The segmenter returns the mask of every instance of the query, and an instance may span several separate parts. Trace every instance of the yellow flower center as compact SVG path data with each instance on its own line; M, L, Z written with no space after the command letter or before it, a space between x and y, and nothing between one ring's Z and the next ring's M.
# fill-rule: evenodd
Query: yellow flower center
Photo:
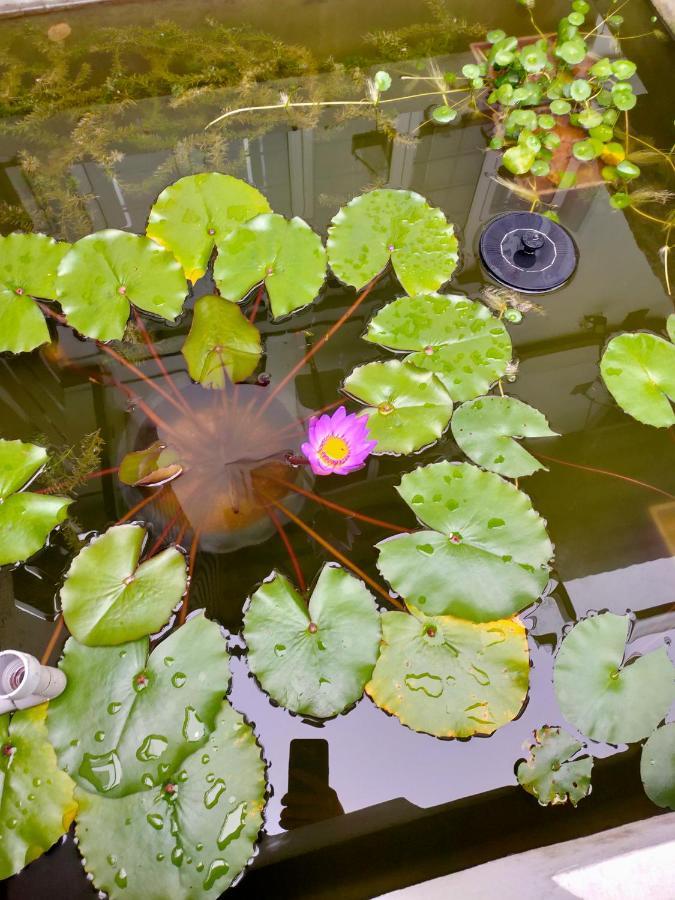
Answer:
M336 465L345 461L349 454L349 446L342 438L332 435L324 440L319 449L318 454L322 462L326 465Z

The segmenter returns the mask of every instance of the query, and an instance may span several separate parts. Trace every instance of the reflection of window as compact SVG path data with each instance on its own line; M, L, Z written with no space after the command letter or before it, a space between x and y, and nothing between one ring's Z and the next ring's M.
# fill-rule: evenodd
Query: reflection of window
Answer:
M368 132L360 133L352 135L351 144L352 155L365 166L368 171L379 181L386 182L388 179L392 153L392 142L384 133L375 130Z

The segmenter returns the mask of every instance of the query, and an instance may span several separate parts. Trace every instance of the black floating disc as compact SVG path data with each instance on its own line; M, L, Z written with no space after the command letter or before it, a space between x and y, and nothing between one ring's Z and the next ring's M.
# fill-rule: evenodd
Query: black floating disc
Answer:
M489 274L501 283L522 292L540 293L553 290L564 284L574 272L577 260L577 253L575 245L567 231L555 222L536 213L522 212L512 212L500 215L491 221L481 234L479 247L481 259Z

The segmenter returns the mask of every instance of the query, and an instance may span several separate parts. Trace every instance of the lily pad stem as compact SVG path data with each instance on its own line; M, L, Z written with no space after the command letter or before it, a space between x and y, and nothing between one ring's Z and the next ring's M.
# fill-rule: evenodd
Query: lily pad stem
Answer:
M306 582L296 554L279 518L270 506L266 506L266 512L274 525L285 547L290 559L294 572L297 583L303 595L306 593Z
M675 496L651 484L612 471L571 462L552 457L539 453L539 458L547 461L593 473L601 474L619 479L645 488L661 495L670 500L675 500Z
M249 316L249 321L252 325L254 323L257 315L260 304L262 300L265 287L264 280L260 285L258 289L257 293L251 312Z
M191 414L191 410L182 394L181 394L161 358L137 309L133 308L135 322L152 356L170 387L176 398L185 412Z
M196 559L201 535L201 531L198 527L194 532L192 542L190 547L188 571L188 582L184 598L179 612L178 621L179 626L184 624L189 608L190 591L194 576Z

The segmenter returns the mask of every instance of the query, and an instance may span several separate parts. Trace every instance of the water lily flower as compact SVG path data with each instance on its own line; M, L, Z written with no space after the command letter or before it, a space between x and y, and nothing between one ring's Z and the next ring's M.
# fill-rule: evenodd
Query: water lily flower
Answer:
M327 414L311 418L308 427L308 439L300 448L307 458L314 473L318 475L340 474L346 475L362 467L365 461L378 442L369 439L367 417L347 413L345 407L341 406L331 416Z

